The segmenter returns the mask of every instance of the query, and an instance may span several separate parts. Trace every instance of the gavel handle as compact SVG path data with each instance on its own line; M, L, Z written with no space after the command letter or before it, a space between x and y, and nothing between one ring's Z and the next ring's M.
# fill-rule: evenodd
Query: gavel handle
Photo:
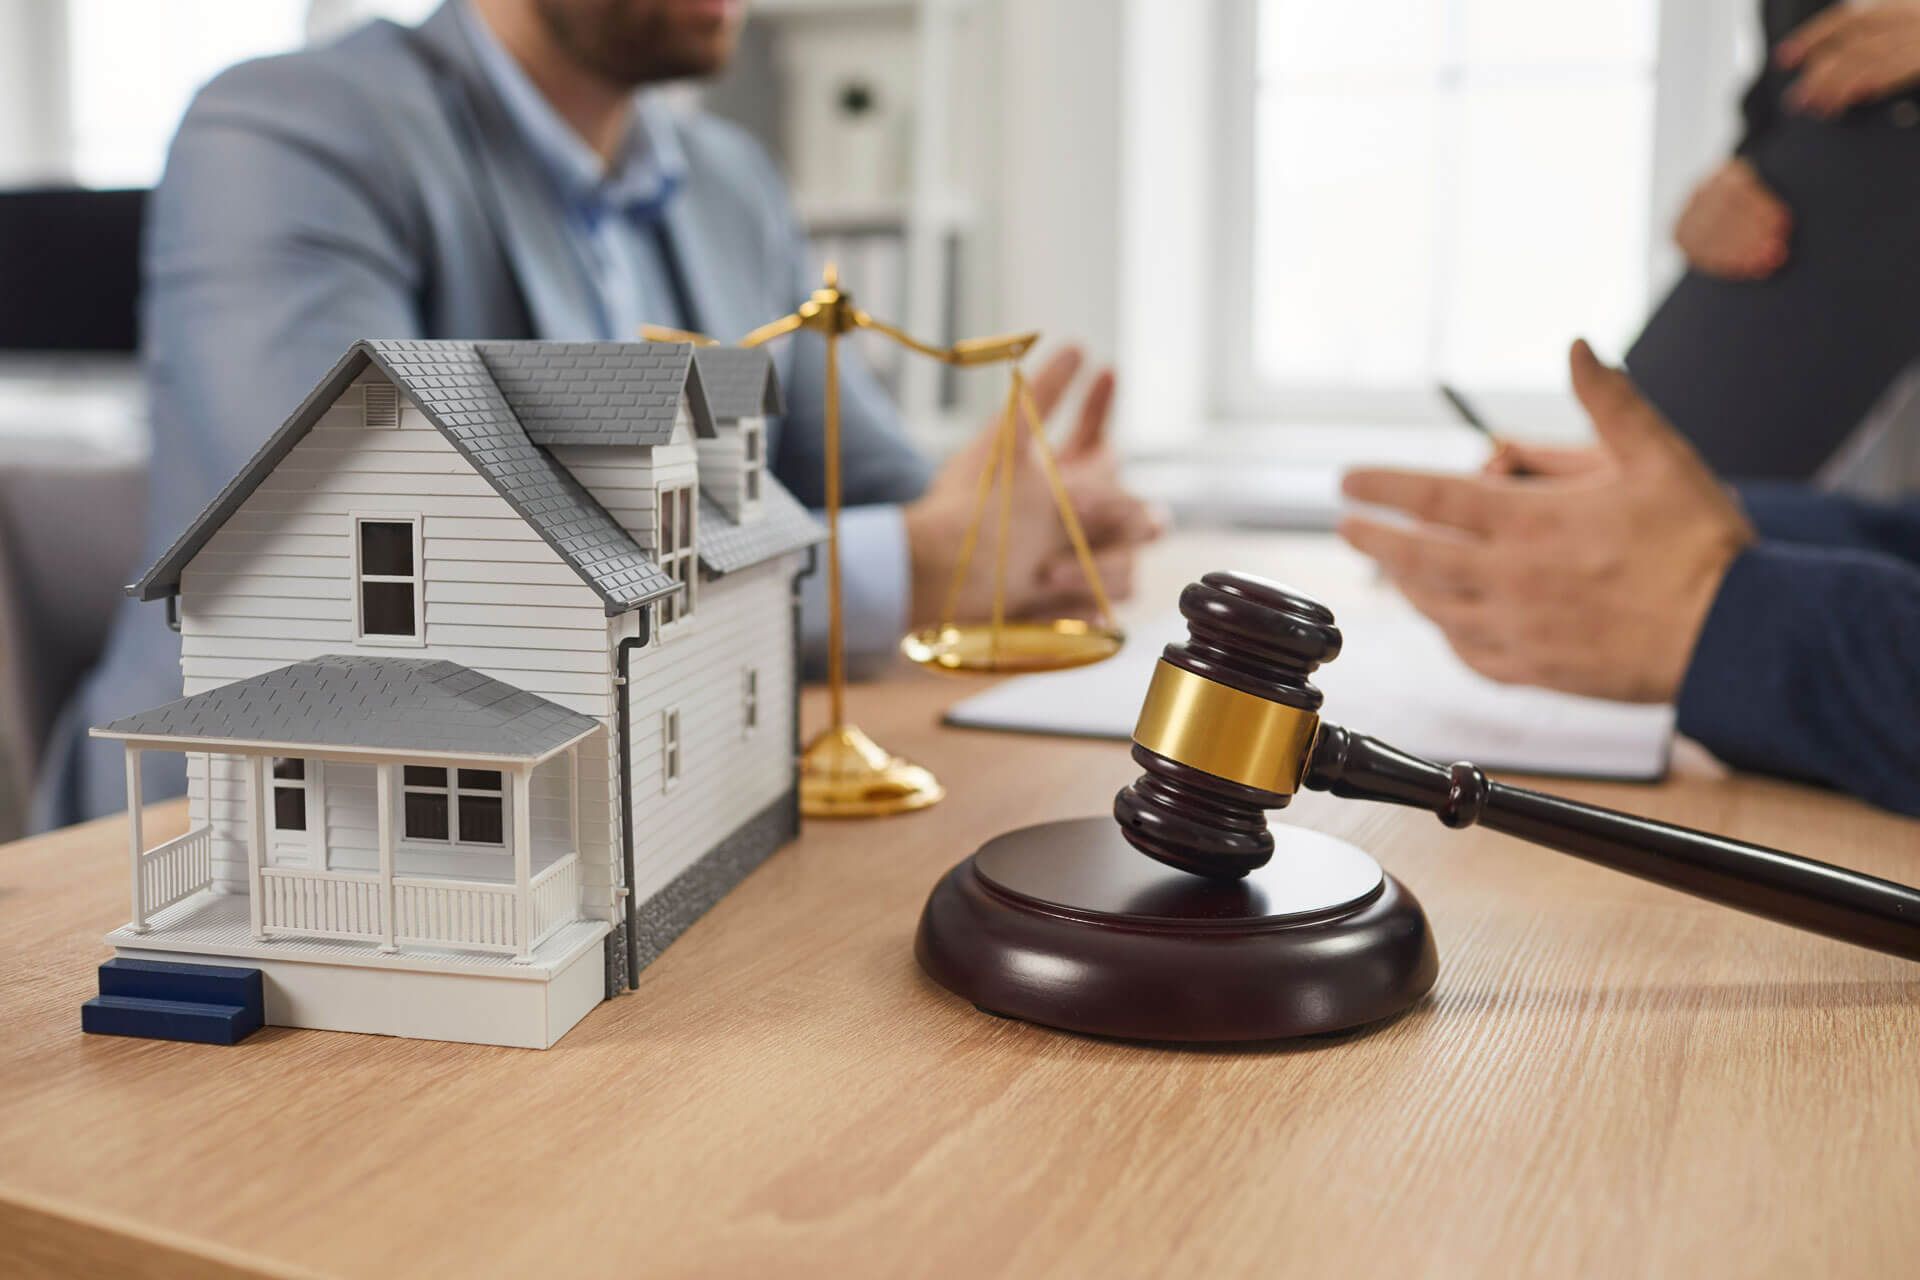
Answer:
M1476 766L1464 763L1444 767L1342 727L1323 723L1306 767L1303 786L1345 797L1387 802L1432 810L1450 828L1480 825L1765 918L1905 958L1920 960L1920 891L1812 859L1488 780Z

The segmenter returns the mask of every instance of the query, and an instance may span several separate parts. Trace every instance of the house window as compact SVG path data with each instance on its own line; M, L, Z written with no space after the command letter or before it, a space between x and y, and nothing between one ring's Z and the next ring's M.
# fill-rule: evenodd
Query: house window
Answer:
M1607 343L1630 337L1645 315L1661 213L1674 201L1659 179L1663 154L1688 151L1702 103L1716 100L1718 64L1734 52L1723 23L1692 20L1712 6L1657 0L1593 0L1574 7L1445 0L1333 5L1306 0L1241 0L1223 10L1232 16L1219 71L1230 102L1223 112L1216 248L1223 341L1215 346L1217 406L1230 416L1291 423L1455 421L1433 385L1449 381L1530 422L1565 420L1566 341L1581 332Z
M273 758L271 763L272 813L273 827L276 832L304 832L308 831L307 780L307 762L301 758Z
M403 768L403 833L408 840L503 846L505 827L503 773L495 770L457 769L410 765Z
M744 426L742 435L743 461L742 479L743 487L743 500L747 503L757 503L760 498L765 461L764 456L764 431L758 423Z
M681 761L680 712L676 709L663 712L662 721L662 774L663 790L669 789L681 778Z
M678 585L678 591L659 602L659 623L664 628L692 614L694 603L694 485L660 488L658 495L658 524L657 557L659 565Z
M360 638L420 640L420 587L418 523L415 519L360 519L356 521L357 593Z
M399 400L397 388L390 383L381 382L364 385L364 426L370 429L390 429L399 427Z
M759 726L759 692L758 671L754 668L747 668L743 671L742 692L743 705L742 713L743 736L750 736Z

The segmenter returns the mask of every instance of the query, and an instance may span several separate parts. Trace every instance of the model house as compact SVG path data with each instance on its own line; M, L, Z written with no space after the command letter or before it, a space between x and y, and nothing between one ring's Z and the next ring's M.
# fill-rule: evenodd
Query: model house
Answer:
M796 830L797 582L823 532L767 470L766 416L779 408L771 365L762 352L643 343L367 341L358 343L130 593L166 604L181 633L186 697L93 730L127 748L132 920L108 936L125 971L168 961L259 969L268 1023L538 1047L551 1045ZM142 847L139 754L159 749L188 755L191 829L178 840Z

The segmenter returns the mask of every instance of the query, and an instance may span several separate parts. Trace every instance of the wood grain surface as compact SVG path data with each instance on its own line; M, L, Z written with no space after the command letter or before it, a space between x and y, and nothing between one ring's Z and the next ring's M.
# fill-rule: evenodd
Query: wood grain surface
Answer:
M1294 819L1363 844L1422 898L1440 941L1441 978L1425 1003L1379 1030L1311 1043L1217 1051L1143 1047L1078 1038L982 1016L920 976L910 946L923 895L946 867L1009 825L1104 810L1132 773L1123 746L941 730L936 713L970 686L905 669L852 695L854 717L883 743L937 769L952 793L938 808L902 819L811 828L645 970L637 991L602 1007L547 1053L270 1028L233 1049L84 1036L77 1025L108 930L126 917L123 820L108 820L0 850L0 1274L691 1275L1912 1276L1920 1243L1920 968L1708 906L1487 832L1448 832L1429 816L1307 795ZM1662 786L1569 785L1572 794L1906 879L1920 879L1920 826L1836 796L1692 765ZM1267 571L1323 595L1349 625L1372 589L1356 562L1312 539L1177 540L1156 552L1144 576L1146 609L1164 613L1185 577L1214 566ZM152 810L152 839L182 828L182 808Z

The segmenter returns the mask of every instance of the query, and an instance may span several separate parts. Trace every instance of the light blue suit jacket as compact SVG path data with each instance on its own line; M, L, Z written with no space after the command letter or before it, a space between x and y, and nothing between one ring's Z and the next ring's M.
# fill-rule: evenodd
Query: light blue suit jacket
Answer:
M365 337L532 338L591 333L595 311L569 256L558 196L496 99L451 0L417 29L376 22L329 46L237 65L203 88L184 119L150 206L141 322L154 440L147 559L156 558L356 339ZM794 308L811 288L801 233L771 162L743 131L709 116L682 121L687 182L666 213L667 230L700 330L733 337ZM180 696L179 642L156 607L127 605L100 668L61 718L34 811L40 828L117 810L125 803L120 753L85 738L85 727ZM844 485L848 505L906 502L924 488L929 464L903 439L893 407L863 364L843 360ZM800 334L775 348L788 416L769 425L768 456L780 480L812 507L823 501L823 354L818 337ZM173 753L151 753L144 785L153 799L184 790L184 763Z

